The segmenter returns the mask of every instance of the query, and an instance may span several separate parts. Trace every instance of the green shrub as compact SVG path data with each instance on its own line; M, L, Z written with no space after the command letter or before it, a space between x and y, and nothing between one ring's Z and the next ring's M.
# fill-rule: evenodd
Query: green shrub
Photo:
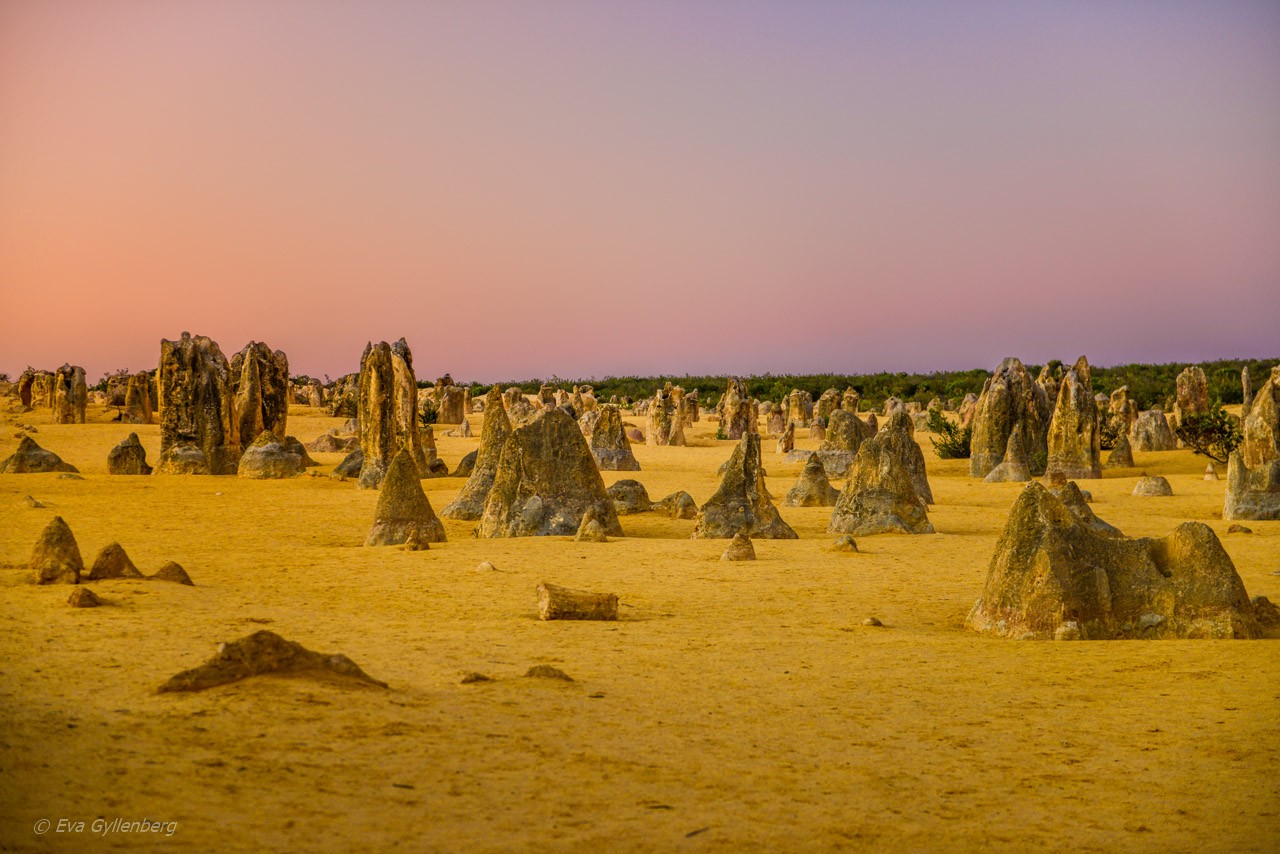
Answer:
M971 453L972 427L967 425L963 427L950 421L941 410L934 409L928 412L928 428L938 435L931 439L936 452L941 459L968 459Z
M1186 416L1175 430L1176 435L1197 454L1204 455L1219 463L1226 463L1230 455L1241 443L1242 435L1238 422L1226 413L1218 401L1207 414Z

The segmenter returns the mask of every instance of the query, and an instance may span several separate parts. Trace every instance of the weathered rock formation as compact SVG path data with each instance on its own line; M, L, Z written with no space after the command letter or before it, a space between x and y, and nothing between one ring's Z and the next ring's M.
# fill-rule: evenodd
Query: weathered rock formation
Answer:
M1079 520L1063 503L1037 482L1028 485L1015 503L993 557L983 593L967 619L967 626L975 631L1020 639L1252 638L1261 635L1248 596L1232 562L1211 529L1202 523L1185 522L1167 537L1156 539L1101 536Z
M382 342L367 345L361 360L359 380L358 423L363 462L358 482L360 488L379 488L391 461L401 448L406 448L421 477L430 476L429 461L423 447L418 424L417 387L411 351L402 337L393 344Z
M650 402L646 414L647 420L645 433L647 444L651 446L666 446L669 442L672 423L672 404L662 390L658 390Z
M1280 458L1280 365L1273 368L1266 382L1261 385L1252 401L1248 414L1243 420L1242 439L1240 451L1244 464L1250 468L1256 468Z
M862 443L871 438L873 434L871 430L855 413L843 409L835 411L830 415L823 440L818 452L829 477L843 477L853 462Z
M119 475L147 475L152 473L152 467L147 463L145 450L141 444L137 434L131 432L128 436L112 449L108 454L107 467L108 474Z
M438 423L445 424L464 424L469 397L467 389L449 384L438 391Z
M653 510L667 514L670 518L681 519L695 519L699 510L692 497L685 491L677 491L652 505Z
M359 440L357 436L341 436L339 430L335 429L323 434L304 446L308 452L323 453L342 453L347 454L359 448Z
M241 439L234 419L229 365L215 341L205 336L192 336L185 331L178 341L162 340L157 383L161 440L161 451L157 473L193 473L222 475L235 474L241 451Z
M273 351L264 343L251 341L244 349L232 357L230 366L233 400L233 416L241 443L254 441L266 430L280 439L285 438L289 403L289 368L286 354L282 351Z
M923 453L915 439L912 417L901 411L895 411L875 436L881 441L881 447L896 457L901 468L907 475L919 497L927 504L933 504L933 495L928 481Z
M828 532L858 536L889 532L916 534L934 533L934 529L928 518L926 502L920 495L903 460L902 439L903 427L897 425L892 431L887 423L885 428L861 444L852 473L834 508ZM910 428L909 416L899 412L889 423L896 421ZM907 435L908 440L914 445L914 439Z
M365 546L399 545L414 537L421 543L433 543L444 542L446 538L443 525L434 512L422 488L417 467L408 448L402 447L396 454L386 472L375 512L375 521L365 541Z
M1177 446L1177 440L1163 412L1158 409L1139 412L1130 432L1131 445L1134 450L1145 452L1174 450Z
M52 407L54 424L84 424L86 417L86 407L88 400L88 393L84 368L64 363L53 375L53 394Z
M708 538L727 539L744 530L755 538L777 539L797 539L798 535L781 517L766 488L761 463L759 433L745 432L725 466L722 480L717 492L702 506L692 538Z
M484 507L496 477L500 457L504 446L512 431L511 425L501 401L501 393L495 385L487 394L480 444L470 476L457 497L440 512L444 517L459 520L479 520L483 514Z
M787 494L783 502L784 506L801 507L824 506L834 506L839 496L839 491L830 485L822 460L816 453L811 453L796 484Z
M1136 496L1155 497L1173 496L1173 491L1167 479L1161 476L1151 476L1143 474L1136 483L1132 494Z
M158 688L159 693L195 691L230 683L254 676L271 673L308 676L320 676L327 679L337 676L352 683L386 688L387 684L370 677L345 655L313 652L270 631L263 630L236 641L219 645L217 654L203 665L177 674Z
M83 561L74 536L65 521L59 516L55 516L45 527L35 545L30 562L30 568L34 575L34 582L41 585L59 583L78 584L84 570Z
M631 447L631 443L623 426L620 412L616 406L606 404L598 408L598 416L590 438L590 452L600 470L617 471L640 471L640 465L635 457Z
M756 424L752 416L752 405L743 381L731 377L727 382L726 389L719 402L717 408L720 421L720 430L726 439L739 440L744 434L756 432Z
M621 526L594 459L575 421L557 409L542 411L527 424L516 428L503 447L496 476L480 521L478 536L486 538L575 534L584 514L593 507L606 535L622 536Z
M1005 358L986 382L975 408L972 424L973 432L970 461L971 477L983 478L1002 461L1010 433L1016 430L1022 433L1022 446L1026 449L1033 476L1043 472L1043 460L1047 459L1047 429L1049 406L1046 391L1041 385L1033 381L1023 365L1017 358Z
M615 508L619 516L651 511L653 503L642 483L633 479L621 479L606 489L607 493L614 503Z
M1229 456L1227 475L1227 490L1223 514L1223 519L1256 520L1280 520L1280 459L1273 459L1251 468L1245 464L1242 452L1238 449Z
M306 463L310 461L302 445L292 437L283 440L270 430L264 430L243 453L238 465L238 476L256 479L280 479L300 476L305 473Z
M1135 466L1131 445L1127 433L1121 432L1105 463L1105 468L1129 468Z
M154 422L154 413L152 405L152 395L155 388L155 382L151 372L143 371L131 375L128 379L124 396L125 420L135 424L149 424Z
M91 581L125 578L134 578L139 579L145 577L137 568L119 543L111 543L103 548L96 557L85 579Z
M1175 424L1182 425L1188 416L1207 414L1210 410L1207 382L1203 369L1198 366L1190 366L1181 372L1176 379L1176 393L1174 413Z
M75 473L79 470L73 465L63 462L59 456L42 448L28 435L23 435L18 446L12 455L0 462L0 474L44 473L49 472L66 472Z
M1062 381L1047 435L1047 469L1063 472L1068 479L1095 479L1101 477L1100 434L1097 404L1093 396L1090 367L1082 355Z
M743 530L735 534L728 546L721 556L721 561L753 561L757 558L751 538L747 531Z
M985 476L984 483L1026 482L1032 480L1030 469L1030 464L1024 443L1023 432L1019 430L1014 430L1009 435L1008 443L1002 461Z
M777 440L776 452L780 454L789 454L794 450L795 438L795 427L794 423L788 423Z
M787 396L786 405L786 419L788 423L803 427L809 427L812 421L814 406L812 396L809 392L795 389Z

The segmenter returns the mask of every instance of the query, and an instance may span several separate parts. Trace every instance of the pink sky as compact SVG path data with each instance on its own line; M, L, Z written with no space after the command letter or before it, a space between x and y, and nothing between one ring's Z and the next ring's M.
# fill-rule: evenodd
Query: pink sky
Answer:
M355 370L366 340L408 338L419 376L482 380L671 373L847 372L992 367L1006 354L1032 362L1087 354L1095 364L1280 356L1280 3L1268 2L698 2L337 2L333 0L5 0L0 10L0 372L81 363L94 379L107 369L154 367L161 339L188 331L212 336L229 356L252 338L287 351L294 372L337 375Z

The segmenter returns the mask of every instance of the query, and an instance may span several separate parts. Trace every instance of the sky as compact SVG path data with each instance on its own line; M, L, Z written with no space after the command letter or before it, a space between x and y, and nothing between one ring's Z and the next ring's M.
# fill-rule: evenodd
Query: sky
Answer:
M5 0L0 3L0 373L78 363L90 374L155 367L161 338L208 334L229 357L253 339L287 352L293 373L338 376L355 370L366 341L408 339L419 377L482 381L668 374L920 371L993 367L1008 354L1034 364L1086 354L1095 365L1280 355L1280 3L1225 0L965 0L776 0L510 0Z

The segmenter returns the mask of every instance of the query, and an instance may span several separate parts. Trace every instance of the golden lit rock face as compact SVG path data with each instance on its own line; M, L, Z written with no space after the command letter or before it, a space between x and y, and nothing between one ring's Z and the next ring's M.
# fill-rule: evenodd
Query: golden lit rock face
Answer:
M375 522L365 541L365 546L399 545L413 538L422 543L444 542L446 537L443 525L435 513L422 488L418 470L407 448L401 448L393 459L384 477L375 513Z
M481 440L474 464L466 483L457 497L442 509L441 514L446 518L462 520L479 520L483 514L484 506L497 474L498 462L504 446L512 431L510 421L502 404L502 394L495 385L486 395Z
M286 434L290 392L288 359L283 351L272 351L268 345L260 342L251 342L233 357L230 364L233 398L233 416L242 442L253 441L266 430L282 440Z
M1030 483L1015 502L993 556L983 594L968 617L967 626L975 631L1020 639L1256 638L1261 634L1242 581L1214 532L1201 522L1186 522L1165 538L1130 538L1099 533L1042 484Z
M1033 381L1021 361L1011 357L1005 359L986 383L975 406L971 425L973 429L970 476L982 479L1003 460L1010 432L1017 430L1023 433L1023 444L1031 461L1031 473L1036 476L1044 470L1036 462L1040 455L1047 455L1047 429L1049 417L1049 404L1045 388Z
M159 417L161 429L161 456L157 469L162 473L205 473L218 475L235 473L241 451L241 440L233 414L230 366L215 341L205 336L192 336L185 332L178 341L162 340L158 380Z
M515 429L503 447L493 485L485 505L479 528L479 537L494 538L576 534L581 525L583 516L591 508L607 536L623 536L617 513L577 422L559 408L539 412L529 423Z
M55 516L45 527L35 545L29 564L36 584L78 584L84 568L83 561L75 538L70 528L61 516Z
M1174 414L1175 422L1180 425L1187 416L1207 414L1210 410L1207 382L1203 369L1198 366L1190 366L1182 371L1176 378L1176 390Z
M724 468L723 478L715 494L704 503L698 515L693 538L729 539L744 531L753 537L764 539L795 539L799 536L781 517L765 486L760 454L760 438L758 433L748 432L743 435Z
M403 337L393 344L382 342L367 345L361 360L358 399L358 423L363 462L358 481L359 488L379 489L392 458L402 447L407 449L421 476L430 475L427 456L423 446L418 427L418 393L411 352Z
M932 534L934 529L928 517L927 505L913 481L909 467L904 461L903 440L916 444L908 432L911 423L905 412L897 410L875 436L861 443L849 480L836 503L827 532L855 536L884 533Z
M1255 393L1242 426L1242 442L1240 449L1243 462L1248 467L1255 468L1280 458L1280 366L1274 367L1268 379Z
M1082 355L1074 367L1067 373L1061 384L1047 435L1047 468L1052 471L1059 471L1071 479L1095 479L1101 477L1100 439L1097 404L1094 398L1087 360Z
M0 462L0 474L16 474L58 472L77 473L78 469L74 466L65 462L56 454L41 447L29 436L24 435L12 455Z
M783 506L798 507L834 506L841 492L830 485L822 460L817 453L811 453L797 483L788 492L783 502Z

